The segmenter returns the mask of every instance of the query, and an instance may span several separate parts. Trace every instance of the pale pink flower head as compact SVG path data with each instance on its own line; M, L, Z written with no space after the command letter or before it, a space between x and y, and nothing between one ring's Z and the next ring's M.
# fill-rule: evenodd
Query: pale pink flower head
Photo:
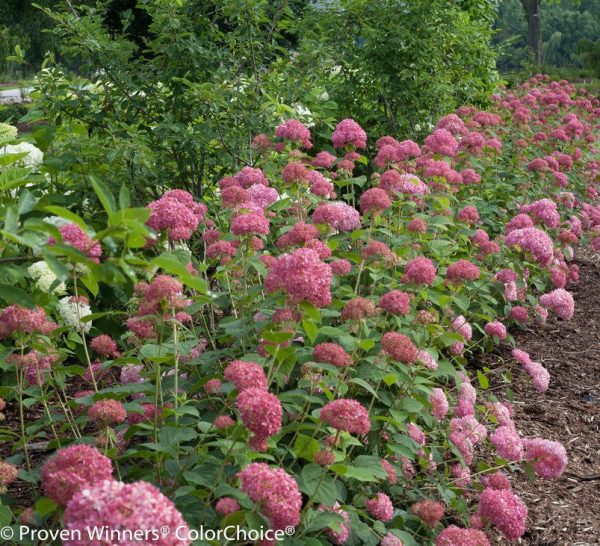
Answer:
M339 276L343 276L347 275L351 272L352 268L352 263L345 259L337 259L329 264L334 274Z
M230 416L226 415L220 415L215 419L214 424L215 428L218 429L225 429L235 425L235 422Z
M53 457L46 462L42 468L41 473L42 482L46 495L61 506L65 506L75 493L84 487L90 486L98 482L112 479L113 468L111 460L100 452L97 448L84 444L77 444L58 450Z
M341 202L328 202L319 204L311 215L312 221L316 224L327 224L332 228L339 231L351 231L360 227L360 215L358 211L351 206Z
M510 462L518 462L522 460L523 456L523 442L513 424L499 426L492 435L490 439L492 444L495 446L497 454L504 459Z
M544 266L549 266L554 257L554 252L552 239L544 232L534 227L528 227L521 229L515 229L506 235L505 244L510 247L518 246L521 251L526 251L530 252L535 261Z
M436 420L440 421L445 418L449 410L449 404L446 396L442 388L434 388L431 393L429 397L429 401L431 406L431 412L433 416Z
M81 490L70 500L64 514L64 526L71 537L63 541L64 546L85 546L90 544L87 533L89 529L128 530L145 531L148 535L157 529L166 528L172 531L168 534L159 533L158 538L151 540L154 546L189 546L191 542L187 525L171 500L166 497L154 486L146 482L140 481L129 484L113 480L104 480ZM141 543L137 540L131 541L126 539L118 543L124 546L134 546Z
M374 518L385 522L390 521L393 517L393 512L394 510L393 505L389 497L384 493L380 492L373 498L366 501L366 509Z
M229 381L233 382L237 390L240 391L251 388L256 389L256 388L267 389L267 379L263 367L258 363L250 361L233 360L224 370L224 377Z
M289 303L298 303L302 301L307 301L318 307L324 307L330 304L332 300L330 288L333 277L331 267L320 259L318 253L311 249L301 248L291 253L280 256L270 269L265 279L265 288L268 293L280 290L284 291L287 295Z
M302 505L302 497L295 480L282 469L269 467L266 463L251 463L238 474L242 492L247 493L250 499L258 505L261 512L270 521L272 529L277 530L284 529L289 526L296 527L300 521L300 512Z
M572 294L562 288L557 288L549 293L542 295L539 300L541 305L545 308L551 309L561 318L568 320L572 319L574 314L574 300Z
M485 520L489 520L492 524L498 528L507 539L512 540L516 540L524 534L526 527L527 514L528 514L527 508L520 498L508 490L501 490L486 488L481 494L479 498L478 514Z
M465 341L470 341L472 338L472 327L470 323L466 319L463 315L459 315L452 320L452 325L453 331L459 333L463 337Z
M367 135L360 125L353 120L348 118L339 122L332 135L332 143L335 148L342 148L348 145L354 148L358 148L362 149L366 148L367 142Z
M264 389L251 387L243 390L239 393L236 403L242 420L247 428L261 438L266 438L274 435L278 433L281 427L283 413L281 404L278 398Z
M561 476L567 464L568 460L567 454L564 447L561 443L540 438L526 439L522 441L525 448L524 459L533 463L534 470L537 476L544 479L556 479Z
M371 426L368 411L358 401L350 399L339 399L328 403L321 409L320 416L321 420L326 424L339 431L344 431L359 435L367 434L370 430Z
M469 381L463 381L460 386L459 389L457 406L455 408L455 414L459 417L474 416L475 413L474 406L476 400L477 392Z
M18 475L18 469L16 466L5 461L0 461L0 493L6 493L7 487L17 479Z
M485 332L489 335L497 337L500 341L506 339L507 335L507 330L505 326L502 322L496 320L486 324L484 328Z

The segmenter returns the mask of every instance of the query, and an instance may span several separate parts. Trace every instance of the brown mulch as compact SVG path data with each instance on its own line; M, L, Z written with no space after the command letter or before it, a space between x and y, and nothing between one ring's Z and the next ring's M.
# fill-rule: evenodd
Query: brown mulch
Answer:
M520 495L528 507L529 515L527 532L518 543L534 546L577 546L600 545L600 256L581 248L576 256L580 269L580 282L569 287L576 301L575 316L570 322L552 318L544 328L514 332L517 346L530 353L532 359L542 362L550 373L550 386L545 394L539 394L513 365L514 377L511 387L514 394L515 422L520 433L528 437L541 437L562 442L567 450L570 462L559 480L527 480L524 475L512 480L515 492ZM482 358L484 364L492 369L510 363L510 352L506 350ZM508 543L496 535L492 543Z

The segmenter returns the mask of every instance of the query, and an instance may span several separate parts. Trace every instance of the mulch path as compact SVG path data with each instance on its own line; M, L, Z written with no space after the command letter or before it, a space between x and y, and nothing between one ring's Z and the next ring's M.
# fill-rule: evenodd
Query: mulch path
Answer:
M570 321L550 319L544 328L514 332L518 347L530 353L533 360L540 361L550 372L550 386L545 394L538 393L520 370L513 366L514 375L511 387L514 394L515 422L520 433L528 437L541 437L562 442L568 452L569 464L559 480L527 480L525 476L512 476L513 489L524 500L529 510L527 533L517 543L534 546L577 546L600 545L600 256L581 248L576 255L580 269L580 282L569 287L576 302L574 318ZM481 362L492 369L510 361L510 350L502 350L495 354L484 355ZM493 536L493 543L500 544L508 542L499 536Z

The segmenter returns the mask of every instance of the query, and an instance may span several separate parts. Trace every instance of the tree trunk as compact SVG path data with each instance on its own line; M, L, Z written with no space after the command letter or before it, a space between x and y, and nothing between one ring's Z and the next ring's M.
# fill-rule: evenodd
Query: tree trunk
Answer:
M533 53L535 63L539 65L542 61L542 37L541 14L541 0L521 0L526 16L528 24L528 45L531 49Z

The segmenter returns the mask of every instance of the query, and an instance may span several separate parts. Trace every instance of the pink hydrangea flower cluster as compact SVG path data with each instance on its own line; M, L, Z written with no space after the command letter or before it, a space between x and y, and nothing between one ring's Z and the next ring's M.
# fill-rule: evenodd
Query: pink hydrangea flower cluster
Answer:
M261 388L248 388L241 391L238 395L236 403L242 420L245 426L257 436L263 439L265 439L278 433L281 427L283 411L279 399L273 394Z
M113 425L121 423L125 421L127 414L125 408L119 401L111 399L103 399L94 403L88 410L88 416L90 420L102 425Z
M553 243L549 236L544 232L534 227L528 227L521 229L514 229L507 234L505 241L506 245L510 247L517 245L521 250L530 252L534 259L542 266L546 266L550 265L554 257Z
M401 316L406 315L410 313L410 307L411 297L408 293L398 290L391 290L380 297L379 303L379 307L394 315Z
M539 300L541 305L545 308L551 309L561 318L568 320L572 319L574 314L574 300L572 294L563 288L557 288L549 293L542 295Z
M248 494L251 500L259 506L261 511L269 520L274 530L284 529L289 526L296 527L300 521L300 512L302 505L302 498L295 480L282 469L269 467L266 463L251 463L238 474L242 491Z
M311 216L312 220L315 224L326 224L336 230L344 232L351 231L360 227L360 215L358 211L351 206L341 202L329 202L320 204L316 207Z
M561 443L540 438L528 439L523 440L523 445L525 449L524 459L533 462L534 471L538 477L545 479L558 479L562 474L568 461L567 453L564 447Z
M19 333L23 334L46 333L51 327L58 327L53 323L48 323L46 313L42 307L38 307L30 309L17 305L10 305L0 311L0 339Z
M549 372L543 366L541 363L533 361L528 353L519 349L513 349L512 354L513 358L519 362L530 376L534 386L539 392L544 392L548 389L550 378Z
M79 444L60 449L43 466L41 472L42 482L46 495L59 505L65 506L72 497L81 489L112 478L113 470L111 459L102 454L97 448L84 444Z
M102 356L109 357L117 358L120 354L118 347L115 341L108 335L103 334L93 338L90 342L90 348L98 354Z
M512 540L516 540L524 534L526 527L526 521L528 513L527 508L520 498L509 490L502 490L487 488L480 495L478 509L478 513L484 520L488 520L502 532L507 539Z
M263 367L258 363L250 361L233 360L224 370L224 377L229 381L233 382L237 390L240 392L247 389L267 389L267 379Z
M168 236L170 240L174 240L189 239L198 227L199 223L203 220L206 213L206 206L195 202L191 194L183 190L169 190L159 199L148 204L152 212L147 224L151 228L156 231L167 230Z
M342 148L348 145L354 148L358 148L362 149L366 148L367 136L364 130L354 120L346 118L338 123L332 135L332 143L335 148Z
M390 521L393 517L394 508L391 499L385 493L379 492L375 497L366 501L366 509L373 517L384 522Z
M321 409L320 416L321 420L327 425L339 431L344 431L359 435L367 434L370 430L371 426L368 410L359 402L351 399L339 399L328 403Z
M150 534L152 544L158 546L189 546L191 542L187 525L173 503L151 484L141 481L129 484L113 480L104 480L81 490L70 500L64 514L64 526L69 532L69 538L62 543L66 546L85 546L90 544L88 537L88 529L93 528L113 530L135 530L148 533L163 528L177 531L166 534L160 533L157 538ZM118 543L123 546L136 546L140 544L139 540L126 538Z
M305 149L309 149L312 147L310 130L300 121L295 119L291 119L279 125L275 131L275 136L299 144Z
M451 525L444 529L436 538L435 546L490 546L490 543L484 532L478 529L468 528L461 528L454 525Z
M412 282L418 285L431 285L435 279L437 274L435 265L429 258L423 257L418 257L408 261L405 267L404 274L401 281L404 283Z
M281 290L287 293L289 303L298 303L302 301L307 301L318 307L325 307L331 303L331 296L330 287L333 276L330 265L322 262L317 252L310 249L300 248L291 253L280 256L271 267L265 280L265 287L268 293Z
M441 502L432 500L424 500L418 502L411 506L411 513L420 519L429 527L433 529L439 524L445 512L445 507Z
M331 528L326 528L326 533L329 539L335 544L339 546L343 546L349 540L351 529L350 519L348 513L342 509L337 501L333 506L320 505L319 511L336 513L342 517L342 521L337 523L341 530L337 531Z
M408 364L415 362L418 350L410 338L403 334L395 332L386 332L383 336L381 341L382 349L396 361Z
M78 250L90 258L94 262L99 263L99 259L102 255L102 249L100 243L94 240L75 223L70 223L59 227L59 231L61 235L63 243L64 243ZM56 241L54 237L50 236L48 240L48 245L55 245Z
M343 347L335 343L322 343L316 345L313 350L313 357L316 362L330 364L339 368L343 368L352 365L353 361L352 356L345 351Z

